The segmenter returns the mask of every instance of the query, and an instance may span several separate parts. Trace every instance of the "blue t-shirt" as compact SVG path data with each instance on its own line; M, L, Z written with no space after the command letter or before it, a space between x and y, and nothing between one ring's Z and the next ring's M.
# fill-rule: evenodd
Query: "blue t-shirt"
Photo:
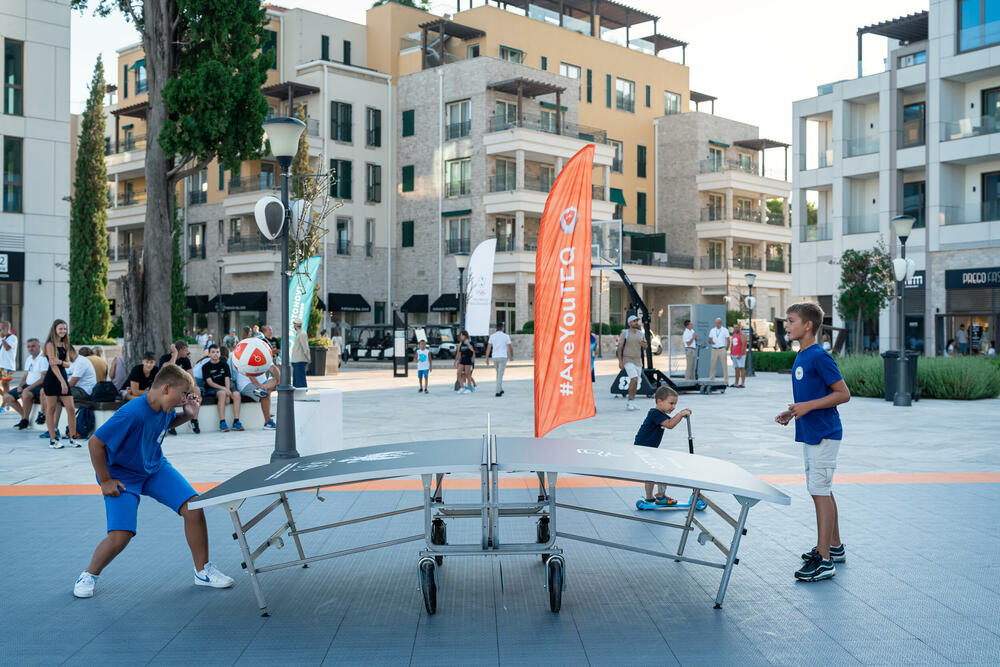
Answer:
M647 414L635 437L634 445L658 448L661 442L663 433L662 422L670 418L670 416L655 408L651 408Z
M831 393L830 386L843 379L832 356L826 353L819 344L814 344L798 352L793 367L793 394L794 402L798 403L822 398ZM842 440L842 427L837 407L812 410L803 417L795 420L795 440L806 444L818 445L822 439Z
M174 410L157 412L149 405L147 394L131 400L119 409L95 432L95 436L106 445L108 464L112 477L124 482L141 480L159 471L166 462L161 446L168 427L177 414Z

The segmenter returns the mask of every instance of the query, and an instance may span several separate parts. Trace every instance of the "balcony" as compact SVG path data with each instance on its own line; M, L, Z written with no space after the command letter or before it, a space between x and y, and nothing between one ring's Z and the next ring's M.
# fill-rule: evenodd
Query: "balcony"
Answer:
M725 261L723 257L716 255L708 255L706 256L701 256L699 265L701 270L721 270L725 268Z
M994 201L986 202L968 202L962 206L942 206L944 226L996 221L1000 220L1000 202Z
M942 123L941 141L950 141L970 137L992 134L1000 131L1000 116L992 115L972 117Z
M739 270L758 271L762 270L762 260L758 258L743 256L733 256L732 265L733 270Z
M445 130L446 139L449 140L470 136L471 132L471 119L447 124Z
M522 128L569 137L598 144L607 144L607 134L604 130L574 123L569 123L564 120L557 129L553 112L553 116L522 114L519 123L517 118L506 115L491 115L487 125L487 132L494 132L518 128Z
M879 230L879 215L877 214L867 214L844 216L843 221L843 234L847 235L867 233L877 233Z
M108 259L114 261L127 261L132 250L135 250L138 255L141 255L143 247L142 243L133 243L131 244L119 244L116 249L114 246L109 246L108 251Z
M446 240L446 250L448 254L453 254L461 252L466 253L470 252L470 238L466 237L461 237L459 238L451 238Z
M767 210L766 224L776 226L783 227L787 226L785 220L784 213Z
M694 257L685 255L638 250L624 250L622 256L622 260L623 264L677 268L688 269L694 269Z
M278 189L277 175L275 171L258 171L245 176L231 177L228 187L228 193L233 194L253 192Z
M765 265L765 270L769 272L784 273L790 272L785 267L784 259L767 258Z
M845 141L845 157L853 157L876 153L879 151L879 139L878 135L871 135L847 140Z
M821 224L807 225L800 227L800 242L826 241L832 239L832 225L827 223Z
M105 156L126 153L141 150L145 150L146 146L146 135L126 135L119 143L116 150L116 148L113 136L105 150Z
M710 207L701 208L700 221L704 222L711 221L720 221L725 219L725 208L720 206L721 207L710 206Z
M733 215L734 219L746 222L750 222L760 224L762 221L761 213L759 209L735 209Z
M492 193L495 192L508 192L520 189L546 193L551 189L552 183L550 179L543 179L539 177L533 177L525 176L523 188L517 188L514 177L512 176L490 176L488 183L488 191Z
M124 207L144 205L146 202L146 193L145 189L140 191L126 191L117 202L116 207L120 208Z
M280 250L279 244L275 241L268 240L261 236L247 238L237 237L230 237L227 242L227 252L231 254L257 252L276 252Z

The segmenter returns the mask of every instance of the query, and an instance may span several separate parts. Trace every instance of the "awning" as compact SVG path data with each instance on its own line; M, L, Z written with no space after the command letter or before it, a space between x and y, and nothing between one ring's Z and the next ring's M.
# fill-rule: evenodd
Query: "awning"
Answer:
M267 312L268 299L265 291L258 292L240 292L221 296L223 311L248 311ZM218 310L217 305L220 297L217 295L207 302L205 312L210 312Z
M431 312L452 312L457 313L459 310L458 295L455 293L445 293L437 298L430 308Z
M412 294L402 306L400 310L410 313L427 313L428 311L429 296L426 294Z
M317 295L316 298L317 303L317 307L319 311L326 311L326 305L324 301L321 297Z
M726 148L730 147L730 144L727 143L714 140L709 140L709 144L715 146L719 147Z
M371 312L371 307L361 294L354 293L328 293L328 307L331 312L341 311L344 312Z
M463 210L448 211L442 212L442 217L446 218L449 217L456 217L470 215L472 211L469 209L461 209Z
M554 103L551 103L543 101L539 103L541 107L553 110L555 110L556 107ZM567 112L569 108L564 105L560 105L560 111Z
M618 188L610 188L610 202L623 206L627 206L622 190Z
M133 70L145 66L145 59L143 58L144 59L137 60L130 69Z
M186 308L190 310L194 313L204 313L208 312L207 305L209 301L209 297L206 295L186 295L185 301L186 303Z

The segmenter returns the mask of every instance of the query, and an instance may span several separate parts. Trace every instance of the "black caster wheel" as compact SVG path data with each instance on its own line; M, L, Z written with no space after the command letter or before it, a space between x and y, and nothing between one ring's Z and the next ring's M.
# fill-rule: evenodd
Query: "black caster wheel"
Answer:
M550 558L547 564L547 584L549 596L549 602L551 611L557 613L560 611L564 576L563 559L559 557Z
M443 545L447 544L447 530L445 522L441 519L434 519L432 523L431 538L431 543L435 545ZM438 566L443 565L443 556L438 555L433 558Z
M544 516L537 520L536 525L536 537L538 543L547 543L550 539L551 536L549 526L549 518Z
M420 587L423 597L426 610L429 615L436 614L436 594L435 571L435 564L433 560L429 558L423 558L419 564L419 577Z
M550 554L542 554L541 557L542 564L547 563L551 556Z

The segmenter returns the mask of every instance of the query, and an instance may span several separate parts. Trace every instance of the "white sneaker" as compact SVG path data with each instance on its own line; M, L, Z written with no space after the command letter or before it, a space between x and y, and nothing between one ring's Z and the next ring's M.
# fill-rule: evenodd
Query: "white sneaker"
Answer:
M234 586L234 579L224 574L220 571L209 561L201 571L195 571L195 585L217 588L227 588Z
M638 410L637 406L635 405L633 401L627 401L626 406L626 410L632 411L637 410Z
M73 591L74 596L78 598L88 598L93 597L96 584L98 577L84 570L79 576L75 583Z

